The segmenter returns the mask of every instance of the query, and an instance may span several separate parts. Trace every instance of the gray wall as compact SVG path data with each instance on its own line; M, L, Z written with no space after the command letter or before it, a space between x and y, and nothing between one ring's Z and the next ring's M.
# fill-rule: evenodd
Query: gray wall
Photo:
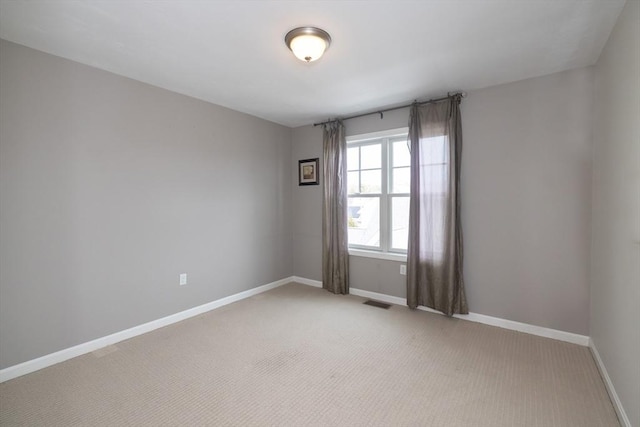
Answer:
M291 129L14 44L1 40L0 44L0 369L292 275ZM178 273L188 272L189 285L178 287Z
M463 133L464 137L462 179L463 224L465 240L465 277L470 309L478 313L581 334L588 334L589 296L589 248L590 242L592 69L586 68L470 92L462 104ZM321 189L294 188L293 201L295 221L294 238L294 275L321 281ZM399 262L360 258L351 256L351 286L405 298L405 277L399 274ZM382 121L375 115L346 122L347 134L351 135L407 126L408 110L386 113ZM293 130L293 159L322 156L321 129L308 126Z
M292 193L293 225L292 229L293 239L293 267L294 275L308 279L321 280L322 258L321 250L322 246L322 174L320 174L320 185L298 186L298 161L311 158L319 158L319 167L321 172L323 167L322 150L322 127L306 126L292 129L292 144L291 161L295 166L291 172Z
M595 68L596 96L594 123L593 237L590 334L633 426L640 426L640 284L640 2L628 1Z
M463 145L462 194L465 249L465 278L470 311L565 331L588 335L590 222L591 186L591 148L592 68L584 68L472 92L464 103L462 112L464 140Z

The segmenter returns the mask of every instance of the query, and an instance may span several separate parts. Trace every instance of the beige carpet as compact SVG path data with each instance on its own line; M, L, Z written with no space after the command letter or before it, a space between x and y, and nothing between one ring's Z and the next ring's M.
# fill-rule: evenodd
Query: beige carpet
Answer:
M615 413L588 348L397 306L387 310L361 304L364 298L336 296L322 290L301 285L290 284L191 319L1 384L0 389L0 425L59 426L161 426L229 425L248 426L618 426Z

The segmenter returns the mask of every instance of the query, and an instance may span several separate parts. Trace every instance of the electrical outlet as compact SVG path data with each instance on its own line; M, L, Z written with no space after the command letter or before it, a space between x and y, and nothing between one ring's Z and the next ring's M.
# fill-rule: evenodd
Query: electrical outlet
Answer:
M187 274L185 273L183 273L179 275L179 285L182 286L187 284Z
M400 273L401 275L405 275L407 274L406 271L406 266L407 265L403 264L401 265L400 266Z

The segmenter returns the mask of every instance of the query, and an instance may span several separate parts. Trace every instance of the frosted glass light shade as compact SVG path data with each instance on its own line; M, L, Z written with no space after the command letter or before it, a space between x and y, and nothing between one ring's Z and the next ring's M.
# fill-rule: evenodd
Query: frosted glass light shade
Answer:
M285 42L297 58L307 62L311 62L320 58L329 46L331 41L329 34L322 30L314 27L300 27L289 32L285 37Z
M303 35L294 38L291 42L291 46L290 47L295 56L300 59L309 62L314 61L321 57L327 47L325 41L315 36L309 35Z

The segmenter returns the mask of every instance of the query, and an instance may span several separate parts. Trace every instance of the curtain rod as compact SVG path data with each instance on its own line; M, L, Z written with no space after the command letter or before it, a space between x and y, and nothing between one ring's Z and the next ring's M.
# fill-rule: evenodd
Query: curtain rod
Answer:
M339 120L348 120L366 116L376 114L380 114L380 118L383 119L383 113L409 107L415 104L420 105L439 102L451 98L458 97L462 98L466 97L466 92L458 92L451 94L449 94L445 97L430 99L426 101L419 102L415 101L413 103L396 107L389 108L356 115L350 116L340 119L327 120L327 121L312 124L314 127L317 126L335 122Z

